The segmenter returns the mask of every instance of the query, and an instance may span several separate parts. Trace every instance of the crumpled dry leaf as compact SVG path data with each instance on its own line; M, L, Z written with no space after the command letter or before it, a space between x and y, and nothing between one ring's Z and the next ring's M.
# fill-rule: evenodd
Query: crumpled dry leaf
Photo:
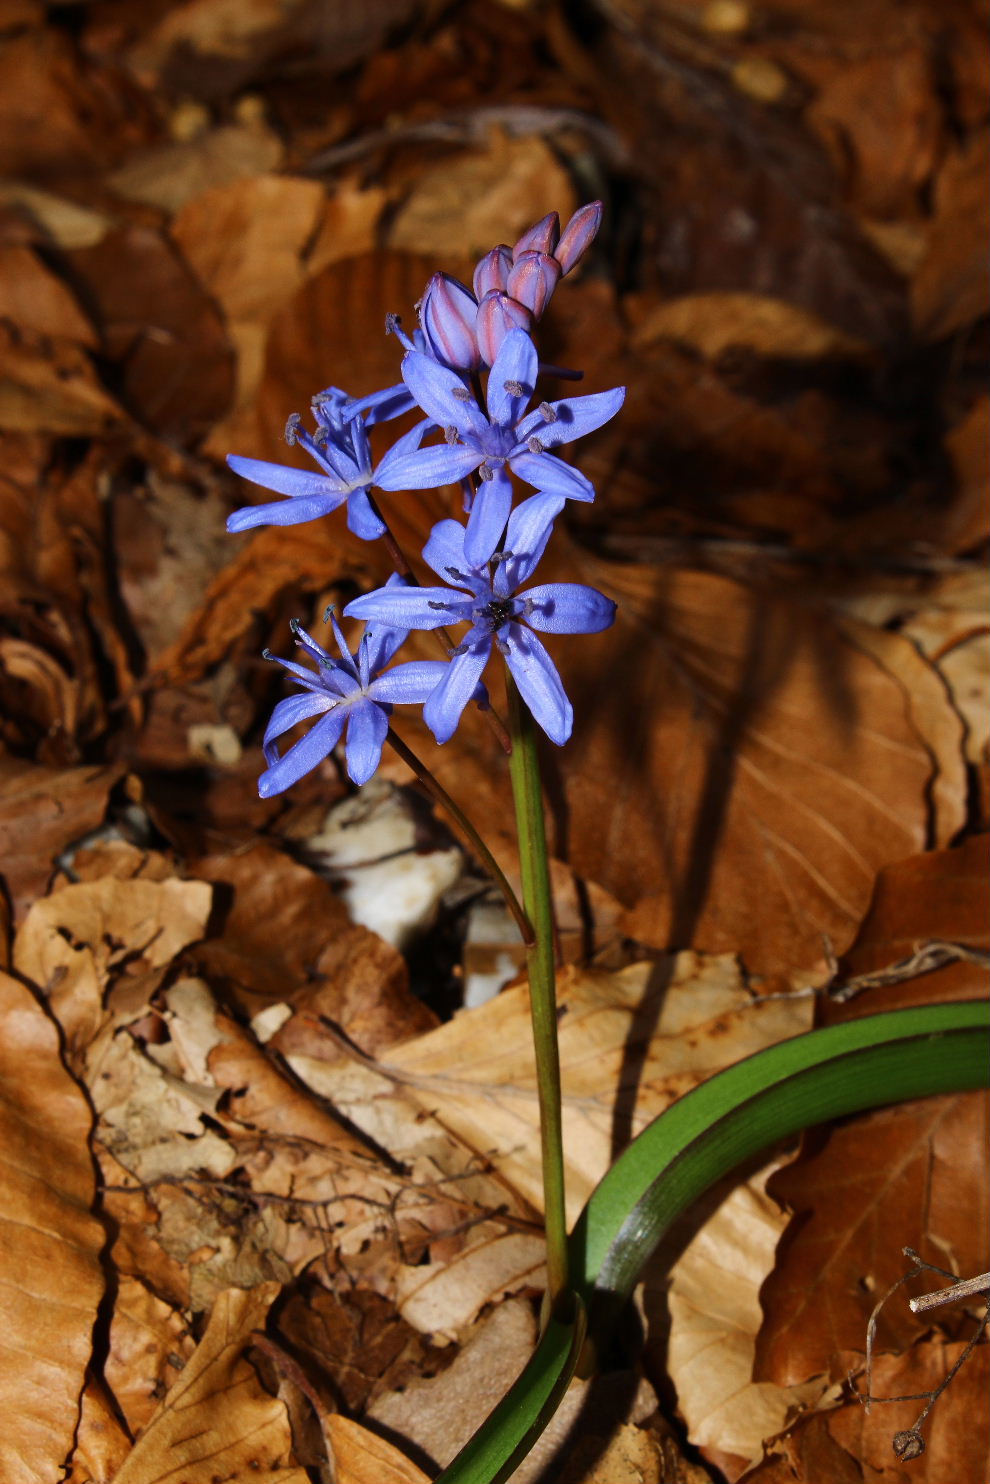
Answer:
M105 1285L100 1259L107 1238L103 1226L91 1213L96 1191L89 1141L93 1117L86 1099L61 1062L57 1027L25 986L5 974L0 974L0 1217L0 1286L4 1291L4 1324L0 1342L0 1411L5 1421L0 1433L0 1474L11 1480L56 1477L72 1446L92 1343L92 1330Z
M790 1386L835 1370L838 1352L865 1351L867 1323L874 1305L908 1267L900 1249L909 1245L928 1260L967 1276L983 1268L989 1237L984 1164L988 1135L986 1098L977 1092L900 1104L837 1126L819 1151L806 1154L772 1179L771 1194L794 1214L762 1296L765 1316L757 1344L756 1376ZM932 1325L931 1316L914 1316L903 1299L894 1299L882 1310L877 1333L877 1349L903 1351Z
M74 841L80 839L102 823L110 789L120 773L117 767L86 767L63 769L36 768L7 757L0 764L0 859L4 880L14 907L16 920L22 918L31 902L41 896L55 869L55 859Z
M118 1410L122 1414L132 1435L137 1436L151 1421L164 1389L176 1379L194 1351L194 1343L187 1320L179 1311L156 1296L146 1284L125 1274L119 1276L110 1329L110 1342L103 1373Z
M614 975L566 968L558 981L565 1158L570 1218L574 1219L621 1144L680 1095L712 1073L751 1052L809 1028L812 1004L809 997L755 999L744 987L738 964L729 956L705 959L688 952L658 964L636 964ZM487 1159L538 1210L542 1203L535 1074L527 988L516 984L490 1002L387 1054L381 1068L402 1080L407 1095L441 1117L444 1124Z
M774 1268L778 1241L788 1220L766 1192L766 1181L780 1167L777 1159L745 1183L734 1188L701 1227L669 1271L668 1308L671 1326L665 1362L677 1393L678 1410L688 1426L688 1439L732 1481L763 1458L765 1440L777 1435L799 1408L820 1403L826 1388L824 1381L785 1385L754 1378L753 1367L761 1321L760 1285Z
M69 885L32 906L15 941L14 961L18 971L41 989L63 1029L72 1058L81 1066L85 1051L112 1017L103 1001L112 978L123 973L135 974L138 955L147 974L165 969L182 949L203 936L211 908L212 890L208 883L193 881L118 880L112 878Z
M326 1431L331 1450L336 1484L429 1484L428 1476L393 1445L353 1420L342 1415L330 1415L326 1420Z
M869 350L863 341L831 325L810 311L771 296L752 293L711 292L706 294L686 295L661 302L638 317L630 344L640 348L663 338L685 343L713 361L732 348L744 347L759 355L801 360L829 357L843 359L861 356Z
M190 1484L210 1484L218 1477L241 1484L260 1476L274 1484L307 1484L307 1474L292 1462L290 1432L284 1404L264 1391L244 1354L254 1333L263 1327L269 1309L280 1290L276 1282L260 1284L249 1293L235 1288L218 1295L201 1341L116 1476L113 1484L162 1484L179 1474Z

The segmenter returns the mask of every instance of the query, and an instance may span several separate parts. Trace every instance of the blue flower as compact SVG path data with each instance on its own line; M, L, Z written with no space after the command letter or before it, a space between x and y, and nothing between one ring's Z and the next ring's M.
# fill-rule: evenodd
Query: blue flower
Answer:
M335 617L331 620L341 660L334 660L299 624L292 624L297 643L317 664L316 672L291 660L278 660L303 690L277 703L264 736L264 750L268 767L259 780L259 793L263 799L281 793L322 762L331 753L346 729L346 763L348 775L356 785L367 783L378 767L394 703L423 703L445 676L449 666L442 660L404 663L380 673L406 637L409 630L382 625L366 631L354 654L348 647ZM320 717L306 735L280 757L277 740L299 723L314 717ZM393 591L402 581L394 575L385 591Z
M495 644L503 655L522 696L540 727L560 746L570 737L574 715L556 668L534 630L551 633L596 633L612 625L617 605L596 590L581 584L545 584L517 594L516 589L532 575L551 534L553 522L565 504L561 496L543 493L523 501L509 517L505 551L497 560L493 577L467 560L465 527L450 519L435 525L422 556L435 572L465 591L447 587L386 587L353 600L345 610L348 615L425 630L467 621L472 627L453 653L445 675L426 701L423 716L440 744L449 739L477 685Z
M349 529L361 539L371 540L383 535L385 527L369 499L369 490L376 481L364 418L354 412L354 400L333 386L314 399L313 411L317 427L314 435L302 428L298 414L288 420L285 441L302 446L321 470L317 473L231 454L226 461L235 473L288 499L241 508L228 518L227 531L235 533L266 524L287 526L306 522L334 511L346 501ZM391 453L415 451L431 423L422 421L395 444ZM375 421L374 412L366 421ZM382 417L380 406L374 410Z
M385 490L434 488L457 481L477 470L481 479L469 516L463 561L478 568L491 558L505 528L513 498L508 470L539 491L563 498L593 501L595 490L584 475L555 456L554 449L602 426L619 411L626 391L621 387L597 394L543 403L527 414L538 374L537 352L527 331L516 329L507 332L489 375L486 417L462 377L419 350L408 350L403 363L403 380L427 417L444 430L446 443L410 451L397 445L380 461L375 480Z

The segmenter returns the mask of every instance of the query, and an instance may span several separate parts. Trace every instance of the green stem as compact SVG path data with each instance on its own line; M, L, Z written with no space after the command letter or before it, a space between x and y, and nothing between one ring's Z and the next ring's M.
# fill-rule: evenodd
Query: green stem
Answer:
M527 951L531 1012L536 1058L547 1248L549 1312L562 1316L570 1292L567 1245L559 1051L558 1047L553 914L538 755L534 721L512 678L507 674L511 744L510 771L517 822L524 906L535 929L536 941Z
M428 768L396 733L390 728L386 737L393 749L414 772L434 799L454 820L467 837L471 847L481 859L501 891L508 907L519 927L524 943L528 946L535 944L536 936L531 922L499 865L466 814L447 792Z

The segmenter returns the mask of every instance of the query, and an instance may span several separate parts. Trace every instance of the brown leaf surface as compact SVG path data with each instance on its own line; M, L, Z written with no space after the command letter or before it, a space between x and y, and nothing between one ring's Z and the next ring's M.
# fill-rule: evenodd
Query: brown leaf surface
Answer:
M911 693L885 651L877 664L858 640L828 627L822 616L776 594L758 594L715 575L677 571L662 580L649 568L624 568L583 559L583 576L621 602L615 631L583 641L579 674L564 663L579 725L572 750L566 846L574 866L632 904L626 931L654 945L694 943L709 950L738 949L752 969L814 964L827 937L838 950L848 944L865 909L877 868L924 845L929 826L929 791L945 794L948 832L957 828L964 796L958 718L912 646L892 635L882 638L906 674L922 683ZM632 724L617 729L599 700L603 694L621 695Z
M912 1102L875 1112L832 1130L823 1146L774 1177L770 1192L795 1214L762 1297L766 1317L758 1341L756 1375L787 1386L834 1368L838 1352L865 1351L867 1323L874 1305L909 1266L900 1249L910 1245L928 1259L965 1277L982 1269L990 1235L984 1169L988 1133L986 1096L976 1092ZM883 1309L877 1335L878 1349L903 1351L932 1324L929 1317L912 1315L905 1298L896 1296ZM918 1289L939 1285L932 1274Z
M26 987L4 973L0 977L0 1007L4 1029L0 1044L0 1282L3 1291L4 1325L0 1343L0 1406L5 1422L0 1434L0 1474L12 1480L57 1476L75 1435L86 1368L90 1361L93 1327L105 1284L100 1260L107 1234L91 1212L96 1193L89 1141L93 1118L87 1101L61 1061L57 1028Z
M110 788L120 774L117 768L89 767L62 770L34 768L7 758L0 766L0 857L4 879L18 918L22 918L31 902L41 896L55 869L55 859L71 844L102 824Z
M394 1446L351 1419L341 1415L332 1415L327 1418L326 1427L331 1449L337 1484L428 1484L428 1476Z
M263 1327L267 1313L279 1290L277 1283L264 1283L249 1292L233 1289L218 1295L204 1336L117 1475L113 1484L158 1484L180 1473L189 1484L211 1484L218 1476L237 1484L262 1476L274 1484L307 1484L307 1474L292 1462L290 1432L283 1403L264 1391L244 1353L256 1331Z

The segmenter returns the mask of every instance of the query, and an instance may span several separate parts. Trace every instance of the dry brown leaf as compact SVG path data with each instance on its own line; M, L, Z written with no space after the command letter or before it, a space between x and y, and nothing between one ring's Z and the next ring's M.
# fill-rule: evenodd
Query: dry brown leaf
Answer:
M218 1295L204 1336L115 1478L114 1484L163 1484L180 1474L185 1484L211 1484L219 1476L232 1484L244 1484L261 1476L273 1484L307 1484L307 1474L291 1461L291 1437L284 1404L264 1391L244 1354L255 1332L263 1327L269 1308L280 1290L277 1283L262 1283L248 1293L234 1288Z
M743 986L738 966L731 957L706 959L687 953L660 964L637 964L615 975L568 969L559 978L560 1044L564 1109L564 1141L570 1216L574 1218L611 1161L614 1146L711 1073L755 1050L810 1027L810 998L754 999ZM542 1202L535 1075L527 989L519 984L502 992L497 998L388 1053L382 1067L403 1079L406 1091L487 1160L538 1210Z
M159 207L170 213L177 212L189 201L206 191L277 169L283 158L283 146L277 134L260 119L221 126L191 140L157 146L131 157L108 177L108 186L121 198Z
M56 858L74 841L81 838L102 824L110 789L119 775L119 768L85 767L59 770L36 768L6 757L0 767L0 864L17 919L22 918L31 902L41 896L54 872Z
M91 1355L93 1326L105 1286L100 1258L107 1236L91 1211L96 1189L89 1140L93 1119L88 1102L61 1062L58 1029L24 985L4 974L0 978L0 1167L0 1287L4 1292L0 1374L0 1474L11 1480L57 1477L76 1431L86 1369Z
M325 1424L328 1441L331 1448L336 1484L429 1484L428 1476L394 1446L354 1421L341 1415L329 1415Z
M681 296L659 304L639 318L631 338L631 345L640 348L662 339L684 342L712 361L733 348L744 347L762 356L801 360L825 357L844 358L862 356L869 346L807 310L767 295L723 292Z
M104 1007L104 995L115 973L134 972L138 955L148 973L166 968L180 951L203 936L211 907L212 889L206 882L127 880L108 879L67 886L32 906L16 938L14 960L17 970L44 992L63 1029L72 1055L78 1061L110 1016Z
M990 1236L984 1170L988 1134L986 1097L976 1092L906 1103L870 1114L834 1129L817 1153L806 1154L772 1180L771 1194L795 1214L762 1295L766 1317L758 1339L756 1375L788 1386L835 1368L838 1352L865 1351L867 1323L874 1305L909 1266L900 1249L909 1245L930 1261L967 1276L982 1269ZM905 1296L895 1296L883 1309L877 1333L878 1350L904 1349L931 1325L930 1317L912 1315ZM919 1282L912 1292L938 1284Z
M72 341L91 349L96 349L97 339L90 321L65 283L47 268L30 248L17 246L0 247L0 317L32 335Z
M37 432L75 436L107 434L124 419L120 406L104 388L84 350L75 341L62 338L51 340L15 336L10 328L4 324L0 338L0 358L3 368L0 384L0 429L17 432Z
M132 1438L121 1422L112 1397L101 1380L90 1373L82 1398L80 1418L71 1459L71 1470L64 1484L110 1484L131 1450Z
M388 245L396 250L435 255L438 259L477 258L499 242L512 242L551 208L557 209L562 221L567 221L577 205L570 178L549 146L534 133L515 139L499 129L492 129L487 149L449 158L421 173L389 225Z
M665 1363L677 1394L678 1411L688 1425L688 1439L732 1481L762 1459L764 1441L779 1434L797 1409L820 1402L826 1383L780 1385L753 1379L753 1366L761 1323L760 1286L773 1269L778 1241L788 1221L766 1191L766 1181L780 1166L778 1160L730 1192L696 1234L669 1271L668 1308L671 1323Z
M567 834L556 848L580 871L632 904L625 930L645 943L739 951L751 969L791 969L820 962L826 938L840 951L848 944L869 900L877 868L927 844L932 795L940 805L939 841L958 829L966 798L960 724L936 675L908 641L891 634L876 640L880 663L819 613L775 593L757 592L713 574L618 566L580 558L580 576L620 601L615 630L582 639L579 659L561 649L562 670L579 720L569 752ZM601 698L621 695L623 725Z
M917 332L923 339L936 340L972 324L988 311L990 294L986 280L983 246L990 226L990 210L985 185L990 159L990 135L983 129L947 157L937 177L935 192L935 211L929 234L928 251L911 286L912 319Z
M181 1372L193 1352L194 1344L187 1321L179 1311L159 1298L141 1281L122 1273L118 1279L110 1331L109 1349L104 1366L104 1376L118 1410L125 1420L133 1437L151 1421L163 1393Z

